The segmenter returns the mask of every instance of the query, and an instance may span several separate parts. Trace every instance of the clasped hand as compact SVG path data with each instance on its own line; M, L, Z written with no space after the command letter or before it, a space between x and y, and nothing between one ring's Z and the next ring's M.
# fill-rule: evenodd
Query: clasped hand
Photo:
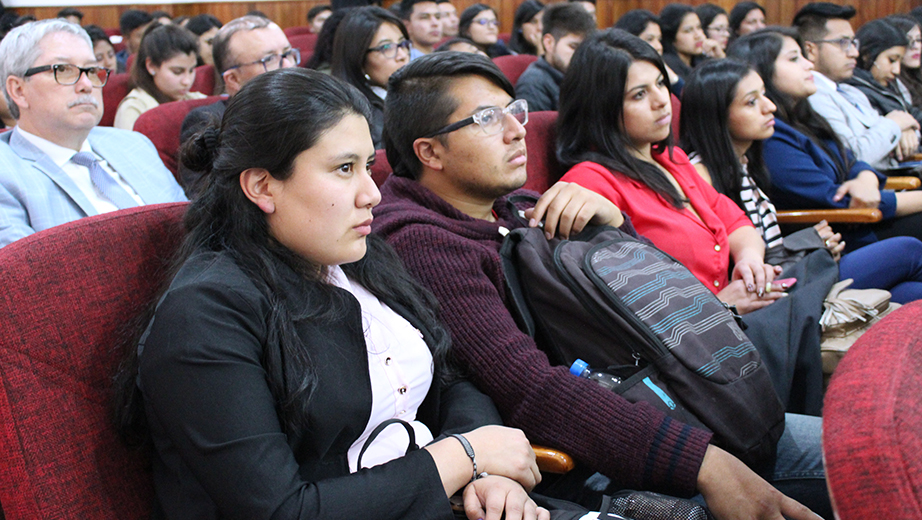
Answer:
M550 240L555 234L565 239L581 231L587 224L619 226L625 221L617 206L601 195L574 183L557 182L542 195L534 207L524 211L531 227L536 227L543 218L545 235Z
M881 199L879 185L879 181L874 173L867 170L865 170L853 179L843 182L837 190L832 200L837 202L843 199L846 195L850 196L849 208L876 208L880 205Z

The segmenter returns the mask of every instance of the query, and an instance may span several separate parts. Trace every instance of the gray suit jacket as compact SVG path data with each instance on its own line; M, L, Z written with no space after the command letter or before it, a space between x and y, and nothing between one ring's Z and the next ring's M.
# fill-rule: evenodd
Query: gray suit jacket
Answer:
M97 211L75 184L50 158L29 142L15 129L0 135L0 247L38 231L88 216L96 215ZM138 194L145 204L185 201L186 197L172 175L163 165L153 144L141 134L107 127L95 127L88 137L92 150L108 162Z

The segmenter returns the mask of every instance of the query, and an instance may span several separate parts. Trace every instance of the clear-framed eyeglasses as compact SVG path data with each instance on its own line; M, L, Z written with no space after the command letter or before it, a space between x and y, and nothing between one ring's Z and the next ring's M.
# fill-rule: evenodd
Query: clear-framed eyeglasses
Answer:
M471 22L474 23L481 25L481 26L498 27L500 23L497 19L483 18L480 19L476 19Z
M54 64L35 67L28 69L23 76L25 78L44 72L53 71L55 81L59 84L65 86L75 85L79 80L81 75L85 73L92 86L99 88L103 87L107 82L111 71L103 67L92 66L90 67L81 67L71 64Z
M260 64L263 66L265 72L278 69L280 68L283 60L286 60L293 65L299 65L301 61L300 49L293 48L281 54L273 54L266 56L262 59L247 63L236 65L228 68L228 70L240 68L246 66Z
M834 44L838 46L843 52L847 52L851 47L854 47L855 51L860 51L860 41L856 38L851 38L843 37L843 38L824 40L817 40L812 43L825 43Z
M389 42L371 48L366 51L366 53L377 52L381 53L385 58L392 59L396 58L399 49L403 49L408 52L412 44L410 40L404 39L397 43Z
M485 134L494 135L503 132L506 128L507 120L506 115L511 116L523 126L528 123L528 111L527 100L519 99L512 102L504 108L496 107L485 109L476 113L469 117L445 126L438 130L423 137L429 138L455 131L475 123L479 125Z

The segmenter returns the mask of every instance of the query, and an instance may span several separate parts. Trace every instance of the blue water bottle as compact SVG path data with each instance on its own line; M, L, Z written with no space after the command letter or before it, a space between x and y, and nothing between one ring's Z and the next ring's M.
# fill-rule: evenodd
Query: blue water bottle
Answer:
M571 374L591 380L608 389L613 390L622 382L621 378L610 374L591 369L585 361L578 359L573 362L570 368Z

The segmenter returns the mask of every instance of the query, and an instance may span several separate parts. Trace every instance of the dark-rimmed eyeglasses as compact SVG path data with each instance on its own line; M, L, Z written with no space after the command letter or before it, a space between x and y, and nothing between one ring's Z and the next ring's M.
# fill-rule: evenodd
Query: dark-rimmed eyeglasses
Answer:
M843 52L847 52L849 48L854 47L855 51L860 51L860 41L856 38L851 38L843 37L843 38L823 40L816 40L811 42L816 43L825 43L834 44L838 46Z
M405 39L396 43L390 42L373 47L367 50L366 53L379 52L386 58L391 59L396 58L399 49L405 49L408 53L412 44L410 40Z
M230 67L227 70L237 69L246 66L259 64L263 66L265 72L278 69L280 68L283 60L287 60L295 66L300 64L301 60L300 50L296 48L293 48L280 54L271 54L259 60Z
M484 26L498 27L500 23L497 19L480 18L482 19L476 19L471 22Z
M425 139L452 132L475 123L479 125L486 135L492 135L498 134L506 129L506 115L509 115L516 119L522 126L526 125L528 121L528 110L527 101L523 99L519 99L512 102L504 108L496 107L486 109L476 113L469 117L448 125L434 132L424 136Z
M106 85L111 71L103 67L94 66L88 67L81 67L71 64L54 64L35 67L28 69L22 77L26 78L41 73L49 71L53 71L55 81L59 84L65 86L70 86L76 84L79 80L82 74L85 74L93 87L100 88Z

